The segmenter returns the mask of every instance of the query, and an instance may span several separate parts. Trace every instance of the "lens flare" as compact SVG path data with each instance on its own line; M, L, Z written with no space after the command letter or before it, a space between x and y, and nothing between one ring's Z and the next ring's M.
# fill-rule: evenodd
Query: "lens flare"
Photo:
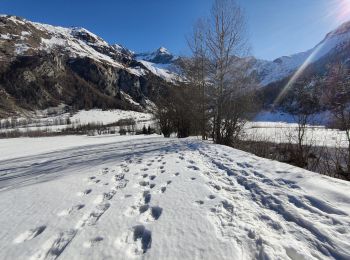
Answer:
M305 61L298 69L293 75L288 82L284 87L274 102L274 106L278 105L281 100L286 94L293 85L301 76L307 67L314 61L316 56L318 55L325 45L328 39L326 39L317 46ZM336 18L340 22L345 22L350 20L350 0L333 0L329 2L329 9L328 15Z
M275 100L274 102L274 106L279 104L279 103L293 85L300 77L308 66L314 61L314 59L317 55L322 49L326 41L323 41L322 43L317 46L305 61L298 69L293 75Z
M341 21L345 21L350 19L350 0L340 0L340 3L338 9L339 13L337 18Z

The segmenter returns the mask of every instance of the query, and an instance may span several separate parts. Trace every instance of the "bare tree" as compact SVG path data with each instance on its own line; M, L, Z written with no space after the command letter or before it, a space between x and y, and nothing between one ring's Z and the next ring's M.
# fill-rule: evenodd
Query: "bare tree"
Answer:
M343 167L339 167L338 172L342 175L346 177L346 179L350 180L350 70L347 65L343 64L336 64L332 66L331 71L324 81L324 92L326 96L326 103L328 107L332 112L335 122L336 126L341 130L345 131L346 136L348 144L348 147L346 153L346 166L344 170Z
M310 156L312 156L312 151L314 147L314 143L311 137L311 133L309 127L309 125L314 123L314 118L320 107L316 84L319 82L315 79L310 82L310 80L302 78L293 85L288 93L284 98L283 102L286 109L294 118L297 124L296 135L293 134L289 144L290 160L296 165L300 167L307 167Z
M192 54L190 58L182 58L179 62L181 73L185 79L182 83L191 89L190 98L188 101L192 103L192 118L196 134L200 134L203 140L207 139L209 130L208 124L209 118L208 109L209 111L208 102L208 68L209 64L208 59L208 51L206 43L207 25L203 19L199 19L194 25L192 34L188 37L187 42Z
M213 5L210 18L208 22L208 28L206 38L206 43L208 47L208 53L210 64L209 74L211 86L210 96L212 97L213 119L213 137L215 142L220 144L233 145L233 139L243 127L245 107L249 104L244 102L244 96L249 93L246 86L251 86L247 81L247 74L244 70L244 63L236 57L243 55L247 50L247 42L245 36L245 24L243 15L241 9L234 0L216 0Z

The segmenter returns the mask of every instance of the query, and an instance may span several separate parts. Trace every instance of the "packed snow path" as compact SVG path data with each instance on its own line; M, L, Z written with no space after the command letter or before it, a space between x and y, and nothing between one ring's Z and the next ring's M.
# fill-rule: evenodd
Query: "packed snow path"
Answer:
M81 146L18 158L13 158L0 161L0 259L130 259L134 258L151 259L350 259L350 183L325 177L287 165L259 158L249 154L226 147L205 143L192 139L183 140L158 138L136 139Z

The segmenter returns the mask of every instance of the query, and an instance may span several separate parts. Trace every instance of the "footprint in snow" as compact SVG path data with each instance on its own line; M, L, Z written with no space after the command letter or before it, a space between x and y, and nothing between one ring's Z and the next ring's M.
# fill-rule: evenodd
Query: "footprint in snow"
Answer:
M86 189L86 190L82 192L78 192L77 194L78 196L82 196L90 194L92 191L92 189Z
M86 242L85 241L83 245L85 248L89 248L100 242L104 240L104 238L100 236L98 236Z
M141 253L145 254L147 251L147 250L151 248L152 239L152 235L151 231L147 230L144 225L138 225L133 227L134 231L133 234L133 238L135 242L138 240L140 240L141 244L138 246L142 248L139 248L139 250L136 250L135 254L143 252Z
M143 205L142 204L139 208L140 215L141 214L142 214L148 210L149 209L149 205L147 204Z
M207 197L211 200L215 199L216 197L214 195L210 195Z
M154 219L154 220L158 220L161 215L163 210L162 208L158 206L155 206L151 208L151 214Z
M26 241L31 240L36 237L42 233L43 233L46 228L46 226L45 225L32 229L28 230L18 236L13 242L16 244L22 243Z
M57 214L57 216L62 217L62 216L66 216L72 214L72 213L80 210L86 206L83 204L79 204L77 205L76 205L68 209L62 211Z
M147 181L143 181L139 182L139 185L143 187L145 187L149 185L149 182Z
M151 195L150 191L144 191L143 195L144 201L145 204L149 204L151 200Z
M159 218L162 214L163 210L161 207L157 206L150 207L148 204L147 204L140 206L139 209L140 214L143 214L147 212L148 216L146 214L144 221L148 222L158 220Z
M199 171L200 170L197 166L191 165L186 167L189 169L193 169L191 170Z

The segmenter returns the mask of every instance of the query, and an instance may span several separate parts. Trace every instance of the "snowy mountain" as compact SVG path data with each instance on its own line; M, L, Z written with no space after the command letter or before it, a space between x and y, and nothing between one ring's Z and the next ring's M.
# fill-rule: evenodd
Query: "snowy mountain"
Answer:
M320 61L324 62L325 64L327 59L332 60L332 56L334 57L339 55L339 53L345 52L346 54L345 60L350 58L348 51L350 47L350 21L342 25L333 31L327 34L325 38L317 45L313 48L305 52L294 54L290 56L284 56L272 61L261 60L251 57L246 59L252 66L252 71L256 74L261 85L265 86L271 83L282 80L294 73L294 72L306 62L311 65Z
M0 15L0 117L4 117L24 111L59 106L63 103L76 109L109 108L129 109L141 111L146 109L158 91L170 83L174 83L178 77L173 67L178 58L163 47L151 52L143 53L135 53L119 44L110 44L95 34L83 28L78 27L66 28L33 22L14 16ZM273 100L289 79L303 64L308 64L309 73L315 75L321 75L327 71L327 66L333 62L341 61L346 62L350 60L350 21L328 34L323 41L313 48L305 52L279 58L273 61L260 60L253 57L244 58L242 62L250 64L252 75L256 76L259 83L267 89L269 99Z
M136 54L135 56L138 60L142 60L153 63L158 64L168 64L174 61L175 57L165 48L164 47L160 47L160 48L153 52L144 53Z
M350 259L350 183L324 176L285 164L260 158L238 150L193 139L167 139L154 136L121 136L92 138L87 136L64 136L64 137L0 140L0 248L0 259L232 259L242 260L259 259Z
M0 101L0 114L15 112L28 109L42 109L52 106L56 106L63 103L80 109L97 108L117 108L139 110L144 110L158 88L163 88L168 82L173 80L170 73L164 68L154 67L152 63L144 63L137 60L134 53L121 45L117 44L110 44L88 30L78 27L66 28L33 22L14 16L0 15L0 22L0 90L1 94ZM154 56L154 61L161 57L165 58L170 55L164 49L160 49L158 54Z

